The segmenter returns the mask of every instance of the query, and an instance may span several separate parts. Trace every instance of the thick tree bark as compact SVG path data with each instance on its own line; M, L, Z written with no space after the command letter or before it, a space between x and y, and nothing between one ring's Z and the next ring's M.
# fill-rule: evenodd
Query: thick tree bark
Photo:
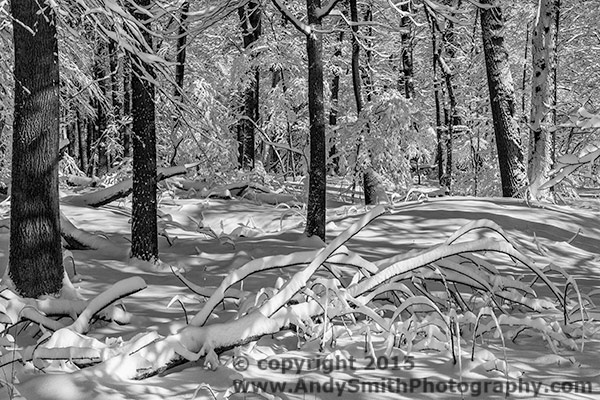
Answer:
M19 0L12 3L12 15L16 22L13 27L15 60L14 74L15 80L15 108L14 112L12 174L9 274L17 289L23 296L35 298L45 294L56 294L62 287L63 273L59 215L58 179L59 143L59 68L56 19L50 6L33 0Z
M255 164L255 124L257 124L259 119L259 88L260 74L257 67L253 66L249 72L252 76L247 87L243 89L243 116L238 123L238 158L239 166L243 169L253 169ZM241 26L244 48L248 51L251 60L256 57L256 53L253 48L255 43L259 40L261 33L261 13L260 3L256 1L251 1L238 9Z
M520 129L517 121L514 86L503 35L504 23L501 7L498 0L483 0L482 4L492 6L481 8L481 24L486 66L498 155L502 185L502 192L504 197L524 197L524 188L528 185Z
M548 180L552 164L554 142L550 127L555 124L553 109L555 108L556 100L554 89L555 84L557 29L556 20L559 12L560 0L541 0L533 34L532 45L532 61L533 67L531 105L528 172L531 196L540 199L549 197L550 193L548 189L540 191L539 187Z
M323 46L321 28L321 18L317 15L321 5L321 0L307 0L308 22L312 28L307 36L308 73L310 140L309 193L308 198L306 235L311 236L316 235L325 241L326 191L326 153L324 104L323 97L323 67L322 52Z
M132 83L133 148L133 187L132 210L132 240L131 257L149 261L156 261L158 257L157 222L157 200L156 196L157 180L155 110L154 97L155 89L152 83L141 78L145 72L154 75L152 65L144 64L141 59L136 59L131 61L133 66ZM137 16L141 23L149 23L150 18L147 14L139 12ZM152 38L150 33L144 30L142 34L145 41L151 48ZM137 0L137 4L142 7L149 7L151 0Z

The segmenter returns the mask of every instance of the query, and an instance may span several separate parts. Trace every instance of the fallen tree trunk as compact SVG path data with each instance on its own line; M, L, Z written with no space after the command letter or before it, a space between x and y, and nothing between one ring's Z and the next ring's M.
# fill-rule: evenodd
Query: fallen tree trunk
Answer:
M118 199L128 196L133 190L133 179L128 179L107 188L97 191L80 195L63 197L61 200L69 203L75 205L96 207L100 207ZM186 174L189 169L198 165L200 163L193 163L175 167L163 168L159 168L157 172L157 182L174 176Z

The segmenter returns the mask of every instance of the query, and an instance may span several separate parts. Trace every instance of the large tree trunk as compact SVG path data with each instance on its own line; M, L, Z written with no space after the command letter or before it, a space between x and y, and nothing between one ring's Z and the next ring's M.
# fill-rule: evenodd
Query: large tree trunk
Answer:
M139 59L133 59L132 87L133 144L133 187L132 210L132 240L131 257L148 261L156 261L158 257L157 222L157 200L156 196L157 180L155 111L154 98L155 89L152 83L140 78L144 72L154 75L151 65L145 64ZM143 38L151 49L152 47L152 35L143 29ZM149 23L150 18L147 14L139 12L137 15L141 23ZM137 0L137 4L142 7L147 7L151 4L150 0Z
M554 89L555 84L557 29L556 21L559 12L560 0L541 0L533 34L532 45L532 61L533 65L530 126L528 174L529 178L531 195L535 198L548 198L550 193L548 189L540 191L539 187L549 179L549 174L553 161L553 151L554 145L553 136L549 128L556 123L553 111L556 104L556 99Z
M503 35L504 23L501 7L498 0L483 0L482 4L492 6L481 8L481 24L486 66L498 155L502 185L502 192L504 197L523 197L525 188L527 184L527 177L520 130L516 116L514 86Z
M59 68L56 19L51 7L33 0L12 1L12 15L15 21L13 28L15 60L14 72L15 82L15 101L13 138L10 246L9 263L9 274L17 289L23 296L35 298L45 294L57 293L62 287L63 273L59 215L58 179L59 143Z
M321 28L321 19L318 15L321 4L321 0L307 0L308 22L312 28L307 37L308 79L310 138L309 194L308 198L306 234L310 236L315 235L325 240L326 192L326 157L325 124L323 93L323 71L322 50L323 46Z
M250 72L253 76L248 83L247 87L243 89L243 115L238 124L239 160L238 161L241 169L253 169L255 164L255 126L258 122L259 116L259 84L260 74L257 67L253 66ZM255 43L260 38L261 32L261 14L260 3L256 1L251 1L238 9L242 31L244 48L249 52L250 60L257 56L253 48Z

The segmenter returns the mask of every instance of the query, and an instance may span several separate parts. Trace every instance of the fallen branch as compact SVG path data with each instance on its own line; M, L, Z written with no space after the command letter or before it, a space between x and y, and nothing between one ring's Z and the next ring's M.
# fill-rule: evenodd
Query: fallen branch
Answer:
M83 312L79 316L75 322L70 326L68 328L78 333L86 333L89 329L89 322L93 316L111 304L121 299L146 288L146 283L141 277L132 277L119 281L106 291L100 294L91 301Z
M61 236L66 242L69 249L80 250L87 250L91 249L95 250L111 246L112 244L109 240L101 236L92 234L77 228L73 224L61 211L60 214L60 224Z
M74 205L88 206L95 207L99 207L121 198L128 196L133 191L133 179L128 179L107 188L97 191L80 195L63 197L62 200ZM165 168L159 168L157 171L157 182L174 176L186 174L189 169L197 166L200 163L193 163L180 166Z

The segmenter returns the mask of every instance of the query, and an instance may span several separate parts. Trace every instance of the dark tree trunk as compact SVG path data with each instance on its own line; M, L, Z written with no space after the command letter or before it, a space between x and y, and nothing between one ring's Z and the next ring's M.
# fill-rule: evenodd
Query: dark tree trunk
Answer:
M448 193L451 193L452 187L453 165L453 149L454 127L457 119L456 115L457 111L456 102L456 97L454 93L454 87L452 81L452 77L451 73L445 73L445 80L448 96L448 111L446 121L447 132L446 141L446 186Z
M400 26L402 31L401 36L401 43L402 47L401 58L403 74L399 85L404 92L406 98L409 99L414 97L414 88L413 77L414 73L413 68L413 53L412 30L412 22L408 15L401 17ZM412 12L411 2L405 2L400 5L400 10L407 13Z
M527 186L527 175L524 160L520 129L516 118L514 86L503 35L504 23L501 7L498 0L483 0L482 4L491 5L490 9L486 7L481 9L481 20L483 43L494 127L496 139L502 186L503 197L523 197L524 193L523 189Z
M186 22L187 18L187 14L189 11L189 1L185 0L181 9L181 14L179 22L177 45L177 53L176 57L177 63L175 69L175 96L180 97L183 91L185 71L186 52L187 32L187 26Z
M239 157L238 161L241 169L253 169L255 164L255 124L257 124L259 119L259 83L260 75L257 67L253 66L250 72L253 76L250 80L247 87L243 89L243 113L244 118L240 119L238 127ZM238 9L242 31L244 48L250 53L250 59L256 58L256 53L253 47L256 41L260 38L261 30L261 14L260 3L256 1L251 1Z
M33 0L12 1L12 16L17 22L13 26L15 61L14 73L15 81L15 108L14 112L12 174L9 274L17 289L23 296L36 298L42 295L58 293L62 287L63 273L59 213L58 181L59 141L59 68L57 36L55 15L49 6Z
M131 116L132 112L132 67L129 59L125 57L123 68L123 115L127 116ZM122 134L123 152L124 157L132 157L132 126L129 124L124 127Z
M87 133L85 121L81 117L79 111L76 111L76 123L77 133L78 137L79 167L81 171L87 171L88 165L87 140Z
M158 257L157 224L157 200L156 196L157 182L155 107L154 102L155 87L146 80L140 79L144 72L154 75L151 65L145 64L139 59L132 59L132 106L133 128L133 183L132 216L132 240L131 257L149 261L156 261ZM140 12L136 15L141 23L149 24L149 15ZM143 37L151 49L152 37L147 31L143 31ZM137 0L137 4L142 7L149 7L151 0Z
M358 21L358 9L356 0L350 0L350 7L351 21L355 23L352 27L353 34L352 39L352 80L357 112L358 117L362 113L363 107L361 84L360 51L360 46L357 36L359 31L357 23ZM369 135L370 126L367 124L357 145L356 155L355 176L359 168L362 172L363 178L363 192L366 205L377 204L377 193L378 179L371 165L371 156L370 151L363 162L360 156L362 144L364 140L364 135ZM365 83L368 101L370 100L372 89L372 84L370 76L370 54L367 54L367 59L366 66L362 71L362 79ZM371 11L369 6L365 14L365 22L371 20Z
M321 18L317 15L321 4L321 0L307 0L308 22L312 29L307 36L308 78L310 136L310 154L309 187L306 234L310 236L316 235L325 241L326 193L326 153L325 130L325 117L323 96L323 69L322 52L323 46L321 28Z
M435 19L426 8L426 16L430 26L432 38L432 66L433 76L434 98L435 109L436 129L436 161L438 173L438 182L442 187L445 183L445 150L443 145L443 141L445 130L444 121L442 117L443 104L444 100L444 91L439 74L440 40L438 40L438 30Z
M331 106L329 118L329 123L330 127L335 127L337 124L337 118L339 110L339 106L338 102L339 98L340 78L340 72L336 65L333 71L333 76L331 88ZM331 168L335 174L339 174L339 156L337 156L337 149L335 136L329 139L330 148L329 153L330 164ZM342 48L344 35L343 31L339 33L338 40L334 54L334 58L337 62L342 56Z

